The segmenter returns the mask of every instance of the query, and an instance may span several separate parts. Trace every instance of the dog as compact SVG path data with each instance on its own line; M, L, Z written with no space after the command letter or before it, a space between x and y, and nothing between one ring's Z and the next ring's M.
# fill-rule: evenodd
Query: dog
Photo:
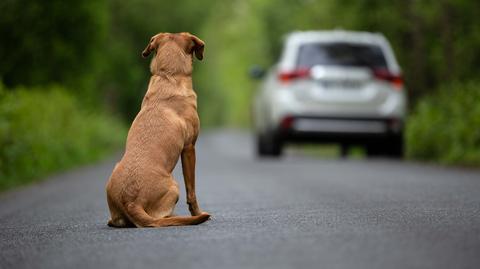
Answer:
M142 102L140 111L135 118L128 133L125 152L122 158L116 165L106 185L107 201L111 216L108 225L114 227L158 227L200 224L208 220L211 215L201 211L197 202L195 190L195 164L196 160L195 145L199 132L199 118L197 112L197 97L192 87L193 53L199 60L203 59L205 42L190 33L160 33L152 37L142 54L144 58L155 52L150 65L151 76L147 91ZM188 205L191 216L173 216L174 209L179 197L179 186L171 174L180 157L181 160Z

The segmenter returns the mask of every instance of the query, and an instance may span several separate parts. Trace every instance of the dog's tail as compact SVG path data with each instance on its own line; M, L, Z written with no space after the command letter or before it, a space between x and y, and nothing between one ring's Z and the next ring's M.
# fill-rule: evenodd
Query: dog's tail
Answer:
M202 223L206 221L210 218L210 215L206 213L196 216L174 216L156 219L147 214L143 207L137 204L131 203L126 207L128 215L131 221L138 227L160 227L173 226L196 225Z

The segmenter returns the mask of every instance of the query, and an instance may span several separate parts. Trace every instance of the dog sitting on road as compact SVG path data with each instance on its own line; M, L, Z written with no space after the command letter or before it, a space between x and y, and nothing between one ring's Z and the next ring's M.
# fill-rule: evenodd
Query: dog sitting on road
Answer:
M142 54L144 58L148 56L155 51L156 53L150 64L150 70L152 74L147 91L142 103L140 111L134 120L128 134L125 153L120 161L115 167L106 187L107 199L111 217L107 225L115 227L157 227L199 224L209 219L210 215L201 211L196 200L195 185L195 145L199 131L199 120L197 112L196 95L192 87L192 71L193 53L199 60L203 60L204 42L194 35L187 33L160 33L152 37ZM179 158L181 158L184 179L189 210L192 216L173 216L174 209L179 197L179 186L172 176L172 172Z

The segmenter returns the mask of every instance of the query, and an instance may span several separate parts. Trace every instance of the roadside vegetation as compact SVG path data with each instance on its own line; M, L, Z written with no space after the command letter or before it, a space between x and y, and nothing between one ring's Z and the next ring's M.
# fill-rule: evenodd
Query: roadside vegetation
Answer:
M480 121L480 82L476 81L468 82L455 82L440 88L436 94L422 98L415 107L408 122L406 136L408 143L408 155L412 158L428 161L436 161L447 164L461 164L471 166L478 166L480 162Z
M341 29L383 32L391 42L403 68L411 106L407 130L407 151L410 158L456 164L478 165L479 153L478 110L474 100L478 100L480 53L480 2L468 0L415 1L411 0L330 0L320 1L298 0L264 0L202 1L186 0L173 3L167 0L81 0L72 2L31 0L27 1L2 1L0 21L0 80L1 84L0 111L0 186L11 186L37 178L51 172L98 159L122 145L126 127L137 112L148 82L148 59L141 59L140 53L152 35L164 31L171 32L190 31L206 41L205 58L203 62L195 62L194 85L198 93L199 109L203 127L230 126L248 128L250 121L250 102L257 85L247 77L248 70L253 64L268 67L278 58L283 34L297 30Z
M63 88L58 86L27 88L21 87L7 90L0 86L0 190L7 189L39 178L52 172L69 168L73 166L98 160L118 149L119 145L123 144L125 137L125 130L123 122L104 113L89 111L81 107L79 102Z
M54 0L46 1L1 1L0 34L2 38L0 47L0 191L22 184L40 179L48 174L98 160L107 155L118 150L123 143L126 129L123 121L112 115L102 88L107 62L104 55L108 26L107 2L97 1L81 1L69 2Z

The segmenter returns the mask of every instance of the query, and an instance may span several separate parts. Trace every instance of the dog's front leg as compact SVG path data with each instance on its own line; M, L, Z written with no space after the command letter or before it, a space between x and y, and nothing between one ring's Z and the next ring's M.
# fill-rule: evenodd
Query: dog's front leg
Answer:
M195 149L194 145L189 145L184 148L181 154L182 167L184 179L186 190L187 199L187 203L189 206L189 210L192 216L196 216L202 213L199 207L196 199L195 186L195 164L196 162Z

